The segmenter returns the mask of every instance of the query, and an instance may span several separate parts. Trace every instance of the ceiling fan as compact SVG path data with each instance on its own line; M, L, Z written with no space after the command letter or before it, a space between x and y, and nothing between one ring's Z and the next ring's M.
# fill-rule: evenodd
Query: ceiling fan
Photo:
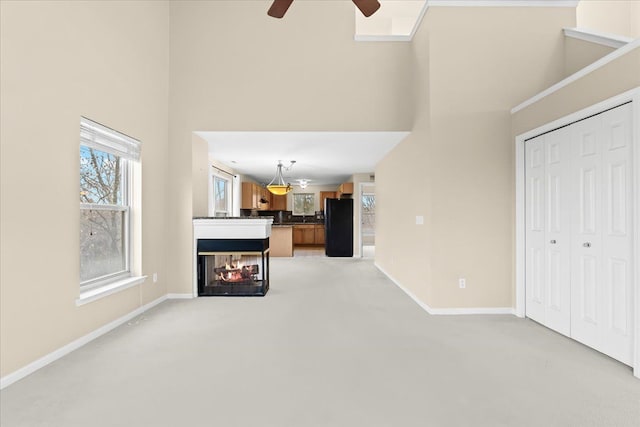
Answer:
M282 18L285 14L291 4L294 0L274 0L271 6L268 11L268 15L275 18ZM363 14L366 18L370 16L377 11L380 7L380 3L376 0L352 0L353 2Z

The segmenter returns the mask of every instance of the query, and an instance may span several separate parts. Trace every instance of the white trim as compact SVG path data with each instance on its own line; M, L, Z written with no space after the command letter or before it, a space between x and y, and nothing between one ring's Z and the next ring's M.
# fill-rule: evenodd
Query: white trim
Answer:
M3 389L68 354L112 330L166 300L167 296L165 295L125 315L66 345L42 357L20 369L0 378L0 389Z
M106 285L82 291L81 289L80 295L75 302L78 307L94 301L143 283L147 277L146 275L144 276L130 277L110 283Z
M437 7L559 7L576 8L579 2L578 0L428 0L427 2L430 6Z
M634 341L634 355L631 357L634 364L634 376L640 379L640 260L640 167L640 87L632 94L632 118L633 122L632 135L635 145L632 149L634 154L633 169L635 189L634 206L634 221L633 225L635 232L635 241L633 251L635 257L634 270L635 289L632 290L635 297L635 305L632 310L635 321L634 328L635 332Z
M534 96L511 109L511 114L514 114L533 104L589 74L637 48L640 47L640 38L614 51L575 73Z
M515 312L518 316L526 314L525 291L525 260L524 194L525 190L524 171L524 142L528 139L615 107L632 100L633 110L633 144L632 151L634 155L633 171L636 188L640 188L640 87L631 90L603 101L519 135L515 137L516 193L516 234L515 238L516 252L516 285L516 307ZM634 369L634 376L640 379L640 263L635 261L634 270L634 307L632 307L634 327L634 354L632 358ZM635 230L634 255L637 260L640 253L640 198L636 197L634 203L634 217L633 221Z
M461 308L431 308L430 306L423 302L414 294L406 288L397 280L383 269L378 263L374 262L375 267L380 271L399 288L424 310L431 315L459 315L482 314L515 314L514 308L506 307L487 308L483 307Z
M363 35L355 34L354 37L354 41L363 42L407 42L412 40L412 35ZM413 32L415 33L415 29Z
M427 11L430 6L437 7L563 7L576 8L580 0L484 0L426 0L409 35L368 35L354 34L354 41L363 42L405 42L412 41L424 18Z
M429 7L429 1L425 1L425 2L411 32L409 36L411 41L414 37L422 22L427 11Z
M563 30L566 37L574 38L580 40L598 44L616 49L624 46L632 42L635 39L618 35L600 32L588 29L576 28L564 28Z
M193 299L194 297L194 295L190 293L170 293L168 294L167 295L167 299Z
M526 304L524 288L526 277L525 267L526 263L524 235L526 234L525 219L525 194L524 190L526 185L525 168L524 159L525 155L524 138L517 137L515 151L515 186L516 190L515 199L516 206L515 207L516 220L515 227L516 238L515 255L515 279L516 283L515 298L515 302L516 306L514 310L516 316L523 318L526 316L525 309Z

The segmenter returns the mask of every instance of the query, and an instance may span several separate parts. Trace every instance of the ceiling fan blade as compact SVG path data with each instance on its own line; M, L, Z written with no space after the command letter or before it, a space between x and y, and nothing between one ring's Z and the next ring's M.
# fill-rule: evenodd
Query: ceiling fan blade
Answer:
M294 0L274 0L272 4L267 13L270 16L276 18L282 18L285 14L291 4Z
M354 4L355 4L365 17L369 17L374 13L380 8L380 3L376 0L352 0Z

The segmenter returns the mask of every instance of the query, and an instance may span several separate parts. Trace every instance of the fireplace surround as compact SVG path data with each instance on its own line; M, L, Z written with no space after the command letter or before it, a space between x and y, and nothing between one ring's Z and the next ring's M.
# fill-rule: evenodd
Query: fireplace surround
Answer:
M198 296L264 296L269 289L269 238L264 239L199 239L197 244L198 286Z
M194 241L194 296L264 296L269 288L269 240L273 218L193 218Z

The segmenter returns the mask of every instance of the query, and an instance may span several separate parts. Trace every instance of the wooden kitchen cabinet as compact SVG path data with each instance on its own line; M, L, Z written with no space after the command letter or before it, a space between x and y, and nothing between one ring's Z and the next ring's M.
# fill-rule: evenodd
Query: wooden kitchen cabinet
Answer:
M316 245L324 245L325 243L325 229L324 225L316 225L314 229L314 240Z
M286 209L287 201L287 196L285 195L280 196L276 195L271 195L271 205L270 210L288 210Z
M255 190L257 194L258 204L258 210L270 210L271 202L270 198L271 194L266 188L261 186L262 185L255 184Z
M345 183L341 184L338 188L338 190L336 193L337 198L341 198L343 194L344 195L352 195L353 193L354 186L353 182L347 182L349 183Z
M242 182L242 186L241 188L242 192L241 197L241 209L257 209L257 200L256 195L254 189L255 184L250 182Z
M241 209L248 209L269 210L271 205L271 193L264 187L258 184L250 182L242 182ZM265 203L261 201L265 199Z
M324 245L324 225L320 224L295 224L293 231L293 241L294 245Z
M293 243L294 245L298 245L302 244L302 228L299 226L295 225L293 228Z

